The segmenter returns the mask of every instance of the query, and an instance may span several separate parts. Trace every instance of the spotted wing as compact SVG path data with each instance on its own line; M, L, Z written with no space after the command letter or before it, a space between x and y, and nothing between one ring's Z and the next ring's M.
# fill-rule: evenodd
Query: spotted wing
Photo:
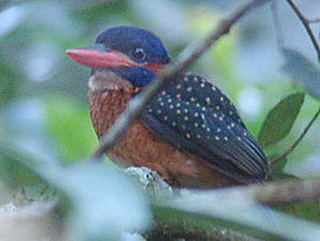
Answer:
M235 108L228 98L216 87L201 77L192 74L188 74L183 76L179 79L171 83L167 89L163 91L149 104L147 113L144 115L144 119L148 126L159 135L169 142L190 152L210 163L223 173L232 177L241 182L247 183L252 182L260 182L264 180L268 172L268 164L264 154L259 145L253 137L248 131L239 117Z

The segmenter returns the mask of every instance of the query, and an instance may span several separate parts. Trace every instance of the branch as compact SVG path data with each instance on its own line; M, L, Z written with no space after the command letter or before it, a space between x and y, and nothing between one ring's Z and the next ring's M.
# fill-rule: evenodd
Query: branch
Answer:
M234 230L235 232L225 236L226 240L246 240L246 236L233 239L229 238L238 236L237 232L244 232L250 234L259 232L263 234L268 233L276 237L285 237L286 240L314 240L314 237L320 237L320 227L314 223L292 217L278 212L272 209L257 204L257 202L264 204L271 204L301 202L311 200L320 200L320 180L293 180L285 182L281 181L259 185L253 185L245 187L237 187L202 191L188 190L182 192L178 195L170 196L165 196L165 202L154 204L154 215L158 225L157 229L165 231L169 234L171 225L179 227L183 236L183 230L189 230L193 236L210 238L215 236L219 237L220 232L224 233L228 230ZM33 154L25 151L16 151L11 145L0 143L0 154L7 158L13 155L22 163L33 166L35 172L40 175L50 175L42 171L52 168L49 160L43 161ZM43 165L40 169L34 167L36 163ZM178 229L173 231L172 235L179 235ZM224 226L226 230L213 229ZM47 176L51 182L54 180Z
M178 240L184 240L188 241L193 240L207 240L224 241L228 240L247 241L260 241L257 239L249 236L242 233L231 230L217 225L216 222L209 221L207 218L188 213L179 212L176 210L172 210L161 207L158 207L153 209L154 218L155 222L154 227L142 235L147 240L165 240L169 241ZM168 220L168 215L169 211L171 213L170 220ZM165 212L166 216L160 214Z
M320 18L315 18L317 19L312 19L308 20L309 24L313 24L320 23Z
M261 204L268 204L291 203L312 200L320 200L320 180L292 180L285 182L276 182L259 185L202 191L190 190L166 199L166 202L158 203L154 204L153 212L156 224L155 230L156 234L178 237L181 233L183 237L191 237L191 240L221 240L219 234L219 228L223 227L235 233L225 236L225 240L229 240L239 232L248 234L258 238L273 240L279 238L287 240L312 240L320 234L320 225L282 213ZM265 237L267 232L272 237ZM245 235L242 240L249 239ZM192 237L197 237L200 239L192 239ZM170 227L176 227L172 231Z
M248 186L237 186L220 189L178 189L172 190L170 187L157 172L145 167L129 167L124 171L134 177L138 184L149 194L152 199L160 201L171 197L179 191L182 196L189 195L196 197L198 195L229 196L230 200L232 200L231 196L238 197L242 196L262 204L272 205L284 203L291 204L295 202L300 202L312 200L320 200L320 180L306 179L307 180L295 179L269 182L262 184L252 184ZM234 200L232 201L236 202L238 201Z
M292 0L287 0L288 3L294 11L295 13L298 17L306 30L308 35L309 35L311 41L317 53L319 61L320 59L320 48L314 35L310 26L310 22L303 14L300 10Z
M316 229L320 236L320 227L311 223L304 225L305 231L298 230L297 233L287 231L291 229L295 231L297 226L301 225L305 220L297 219L286 214L280 213L266 205L299 203L314 200L320 200L320 180L297 180L278 181L257 185L230 187L231 188L201 190L193 189L177 189L172 192L165 191L161 188L163 180L156 172L147 169L143 167L136 167L134 172L127 172L134 175L135 179L141 184L146 193L151 195L153 202L154 229L147 232L144 236L151 240L175 240L179 238L184 238L188 240L255 240L251 237L253 233L260 235L253 237L265 239L265 233L269 233L273 236L277 237L281 236L289 240L307 240L304 235L307 233L313 233ZM251 235L250 236L242 235L238 233ZM277 227L273 227L276 221ZM278 218L282 222L277 222ZM226 233L226 230L231 231Z
M299 145L302 140L306 135L312 126L313 124L319 116L320 114L320 107L307 125L304 129L300 136L298 138L292 145L289 149L282 154L281 154L275 158L276 159L271 160L271 165L272 165L278 161L284 158L293 151L295 150L295 148Z
M263 204L273 205L278 204L290 204L299 202L303 202L313 200L320 200L320 180L299 180L281 181L269 183L262 185L255 185L243 188L244 195L248 195L252 197L257 201Z
M220 21L217 28L201 41L197 44L189 48L187 47L184 53L180 57L177 62L168 67L144 92L142 96L139 96L132 100L125 112L121 114L121 115L109 130L101 139L100 146L92 153L91 159L95 160L99 160L102 156L116 141L124 132L128 130L135 120L143 113L145 105L159 92L161 88L165 87L170 80L175 78L180 73L188 68L193 63L219 39L230 31L231 27L247 13L251 10L272 0L251 0L228 17Z
M297 6L292 0L287 0L288 3L294 11L303 25L306 30L309 37L317 53L319 61L320 59L320 47L314 35L310 26L311 23L316 23L320 22L320 19L318 19L308 20L303 14ZM293 151L294 151L296 147L297 147L308 132L311 127L320 114L320 107L318 110L310 121L296 141L295 141L289 149L282 154L279 155L272 160L271 161L271 165L275 164L275 163L284 158ZM273 10L274 18L279 18L278 17L276 11L275 5L271 5L273 6ZM278 24L276 19L275 20L276 24ZM278 41L278 45L279 43L283 43Z

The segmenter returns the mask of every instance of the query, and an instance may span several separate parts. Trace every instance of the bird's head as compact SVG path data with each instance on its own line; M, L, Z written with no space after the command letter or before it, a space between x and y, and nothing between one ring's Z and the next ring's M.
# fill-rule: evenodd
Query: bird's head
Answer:
M144 87L150 83L156 74L157 75L164 67L164 66L170 63L170 58L167 51L159 38L149 31L141 28L130 26L118 26L107 29L96 38L95 45L90 47L69 49L65 52L68 56L79 63L89 67L93 69L93 73L97 71L111 71L130 82L133 86L140 87Z

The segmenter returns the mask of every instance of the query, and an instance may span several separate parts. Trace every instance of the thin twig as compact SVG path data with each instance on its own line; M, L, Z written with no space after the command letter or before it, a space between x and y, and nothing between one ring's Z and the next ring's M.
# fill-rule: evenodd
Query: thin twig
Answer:
M312 19L308 20L309 24L313 24L320 23L320 18L315 18L317 19Z
M310 21L306 18L300 10L292 0L287 0L288 3L294 11L300 20L307 32L317 53L318 57L319 61L320 59L320 48L310 26L309 25Z
M100 159L105 152L109 149L124 132L128 130L133 123L144 111L144 107L159 91L163 87L172 79L173 79L180 73L185 70L201 56L205 52L219 39L224 35L228 33L233 25L248 12L254 8L272 0L251 0L228 17L220 21L217 28L201 41L197 44L191 47L187 48L186 54L181 55L177 62L168 67L153 83L151 86L146 89L141 97L138 97L131 101L125 112L121 114L121 115L109 130L101 139L100 145L94 152L91 157L91 159L96 160Z
M320 48L310 26L309 27L310 22L302 13L292 0L287 0L288 3L292 8L296 14L299 18L307 32L310 39L311 40L316 51L318 56L319 61L320 59ZM319 109L315 114L303 131L299 137L293 144L289 149L282 154L279 155L271 161L271 165L272 165L280 160L284 158L294 150L299 144L308 132L311 127L320 114L320 107ZM313 21L320 21L320 19L316 19Z
M272 165L278 161L284 158L294 150L299 144L306 135L312 126L313 124L319 116L320 114L320 107L307 125L304 129L300 136L298 138L292 145L291 147L282 154L281 154L271 161L271 165Z

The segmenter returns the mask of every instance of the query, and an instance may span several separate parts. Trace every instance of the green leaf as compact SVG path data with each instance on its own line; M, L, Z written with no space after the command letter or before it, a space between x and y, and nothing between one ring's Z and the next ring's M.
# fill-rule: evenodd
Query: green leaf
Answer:
M268 114L261 128L258 138L259 143L264 147L269 145L274 144L282 139L287 136L291 129L298 115L304 100L305 93L295 93L297 94L292 94L286 97L279 102Z
M320 68L311 62L304 56L295 50L289 49L284 49L282 52L285 58L285 64L282 68L285 73L291 78L298 83L304 86L307 91L313 96L318 99L320 99Z

